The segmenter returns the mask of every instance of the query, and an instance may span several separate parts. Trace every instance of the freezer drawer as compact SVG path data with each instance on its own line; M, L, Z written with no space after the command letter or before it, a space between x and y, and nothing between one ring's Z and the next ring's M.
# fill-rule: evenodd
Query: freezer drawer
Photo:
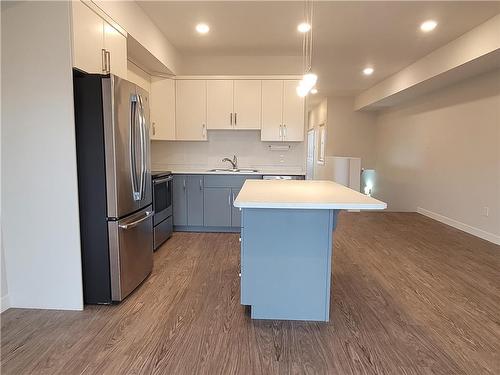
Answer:
M152 269L153 255L153 213L152 206L148 206L147 208L118 221L108 222L109 240L111 288L112 301L121 301L129 294L148 276Z
M154 227L154 250L156 250L172 235L173 229L173 223L172 216L169 216L162 222Z

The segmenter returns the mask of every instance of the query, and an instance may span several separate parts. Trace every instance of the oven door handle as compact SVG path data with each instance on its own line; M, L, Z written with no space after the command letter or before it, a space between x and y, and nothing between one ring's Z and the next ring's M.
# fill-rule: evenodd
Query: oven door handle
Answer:
M153 179L153 182L154 184L167 182L172 180L173 178L173 176L169 176L169 177L158 179Z

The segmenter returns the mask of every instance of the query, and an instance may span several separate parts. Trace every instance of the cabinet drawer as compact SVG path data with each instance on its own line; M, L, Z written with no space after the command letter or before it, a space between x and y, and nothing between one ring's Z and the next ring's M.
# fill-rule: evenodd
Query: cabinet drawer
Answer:
M244 183L246 179L262 179L262 175L204 175L204 183L205 187L222 187L237 188L241 188Z

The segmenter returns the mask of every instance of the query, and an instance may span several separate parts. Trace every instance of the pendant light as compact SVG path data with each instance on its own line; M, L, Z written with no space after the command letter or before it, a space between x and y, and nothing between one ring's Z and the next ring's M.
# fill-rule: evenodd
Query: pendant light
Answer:
M304 5L304 22L299 26L299 29L303 34L302 52L303 68L304 74L302 79L297 87L297 94L302 97L305 97L315 86L318 78L316 74L312 72L313 35L313 0L305 0ZM308 28L302 27L300 26L303 25L308 25Z

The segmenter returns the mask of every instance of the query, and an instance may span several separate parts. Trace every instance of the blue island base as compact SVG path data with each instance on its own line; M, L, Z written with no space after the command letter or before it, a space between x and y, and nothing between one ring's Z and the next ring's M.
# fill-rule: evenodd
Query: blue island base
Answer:
M251 318L259 319L329 321L331 270L333 233L336 223L338 210L299 209L242 208L241 248L241 304L251 306Z

